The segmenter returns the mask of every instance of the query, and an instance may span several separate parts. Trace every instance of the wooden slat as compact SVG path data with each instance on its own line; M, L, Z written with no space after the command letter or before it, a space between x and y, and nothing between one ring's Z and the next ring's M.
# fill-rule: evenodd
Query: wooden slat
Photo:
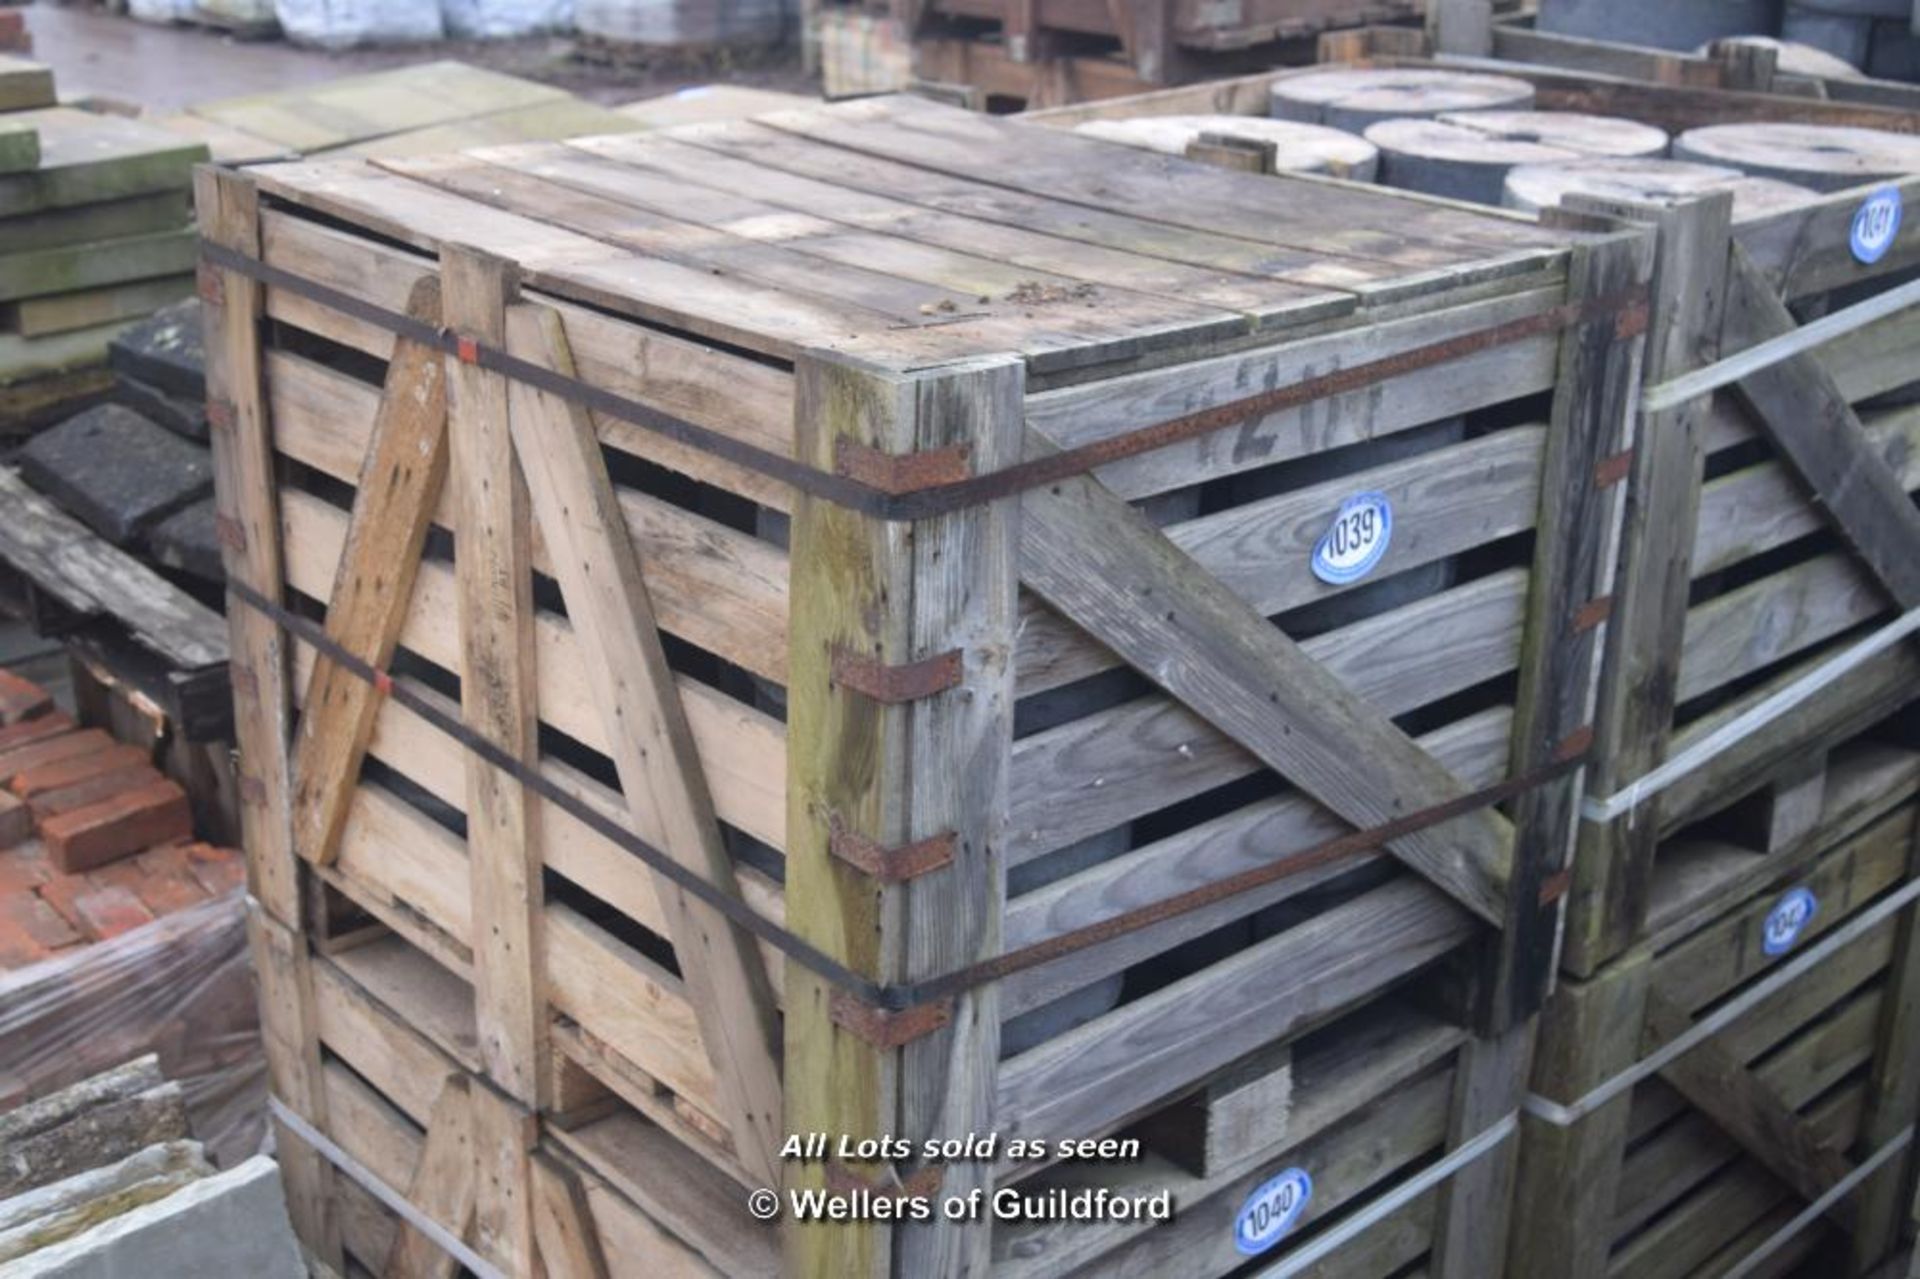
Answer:
M1800 354L1756 372L1739 382L1739 391L1768 437L1813 492L1821 511L1902 609L1920 606L1920 517L1903 486L1873 450L1858 419L1814 354ZM1796 330L1796 322L1742 251L1736 248L1730 262L1726 340L1744 346Z
M591 1206L579 1178L558 1162L546 1157L536 1157L533 1163L533 1202L536 1238L541 1262L549 1279L610 1279L611 1274L599 1236L595 1232Z
M471 1104L465 1080L449 1076L443 1083L427 1124L426 1138L414 1174L403 1192L408 1202L457 1237L465 1236L474 1211L476 1173L479 1154L474 1144ZM404 1219L399 1224L381 1274L398 1279L452 1279L460 1270L459 1262Z
M517 382L509 395L514 448L573 623L587 656L588 674L630 807L658 813L665 853L724 892L739 894L691 729L663 650L635 555L591 422L584 411ZM714 911L659 876L656 886L720 1088L729 1128L747 1167L776 1178L780 1097L772 995L752 941ZM530 304L508 309L508 349L571 377L575 368L558 315Z
M467 729L523 764L537 766L539 751L530 512L525 486L514 464L505 378L443 356L453 463L453 505L458 507L455 576L459 606L461 715ZM537 1109L551 1094L542 939L539 934L543 899L538 813L523 784L469 751L465 752L467 840L473 918L486 924L472 932L474 998L482 1058L490 1079L516 1099ZM505 309L514 289L509 264L475 252L451 248L443 253L441 283L446 324L455 331L497 347L505 340Z
M1467 789L1380 713L1367 705L1120 500L1084 476L1029 495L1024 503L1022 572L1025 583L1150 678L1340 815L1364 828L1457 796ZM1389 849L1485 919L1500 919L1511 851L1506 820L1483 810L1390 843ZM1369 760L1364 776L1351 768L1356 756Z
M257 787L260 802L241 805L242 836L249 858L250 940L262 984L262 1036L274 1093L310 1122L326 1122L305 938L295 930L303 919L299 877L288 815L290 710L287 639L267 617L228 601L234 670L251 676L235 682L235 739L245 753L239 780ZM274 601L282 599L279 515L275 506L271 436L263 393L258 330L265 300L258 285L236 272L222 271L219 304L203 306L208 398L233 404L233 431L214 455L216 509L245 532L245 546L223 546L223 564L228 575ZM333 1206L333 1170L298 1136L277 1125L291 1215L304 1244L325 1264L341 1265L339 1222ZM204 233L211 241L248 256L260 253L259 206L254 185L235 174L204 168L195 173L195 195Z
M1920 1073L1914 1061L1916 1040L1920 1038L1920 911L1910 906L1897 919L1893 955L1888 968L1886 992L1874 1032L1872 1063L1858 1144L1862 1157L1879 1149L1920 1118ZM1915 1163L1910 1150L1864 1183L1857 1197L1851 1264L1861 1271L1882 1261L1899 1243L1907 1197L1904 1192ZM1920 871L1920 821L1915 821L1909 843L1908 876Z
M390 663L409 603L432 513L447 472L447 409L442 357L429 346L402 342L389 366L327 607L327 637L358 659L380 669ZM347 796L359 772L379 695L371 684L323 654L309 679L292 764L291 817L295 852L319 865L332 863ZM424 281L411 294L406 314L424 323L439 324L442 310L438 282Z
M1430 1273L1437 1279L1467 1279L1471 1276L1499 1279L1504 1272L1519 1142L1515 1134L1443 1183L1437 1195ZM1527 1020L1491 1038L1471 1040L1461 1048L1456 1064L1445 1139L1450 1149L1471 1140L1515 1111L1526 1094L1534 1040L1534 1024Z
M1024 1135L1057 1137L1100 1131L1268 1042L1280 1039L1388 985L1456 946L1472 933L1472 917L1419 881L1403 877L1001 1064L997 1122Z
M1711 1040L1664 1067L1661 1076L1806 1200L1816 1199L1852 1171L1852 1163L1813 1134L1786 1101L1754 1076L1740 1060ZM1652 1052L1692 1028L1693 1018L1662 995L1657 987L1649 993L1646 1024L1642 1036L1642 1052ZM1850 1212L1844 1205L1835 1210L1842 1221Z

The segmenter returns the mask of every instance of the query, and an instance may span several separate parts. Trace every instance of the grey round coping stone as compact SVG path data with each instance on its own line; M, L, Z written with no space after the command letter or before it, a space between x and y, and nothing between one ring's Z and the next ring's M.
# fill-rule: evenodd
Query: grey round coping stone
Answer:
M1108 141L1170 154L1184 154L1191 143L1206 133L1274 143L1276 167L1282 172L1324 174L1361 181L1373 181L1379 156L1375 147L1357 135L1324 126L1293 121L1234 115L1176 115L1088 121L1076 126L1075 132Z
M1537 26L1542 32L1617 41L1674 50L1686 50L1713 39L1750 33L1769 33L1778 29L1779 0L1540 0Z
M1446 112L1503 108L1524 110L1533 104L1534 90L1529 82L1499 75L1419 69L1340 69L1286 77L1271 85L1269 114L1274 118L1327 125L1354 133L1363 133L1368 125L1387 119L1434 116Z
M1507 207L1532 212L1558 206L1569 193L1649 204L1670 204L1720 190L1733 192L1733 218L1738 221L1796 207L1818 198L1815 193L1803 187L1767 178L1750 176L1732 168L1665 159L1607 157L1515 166L1506 174L1502 201Z
M1703 43L1694 51L1701 56L1712 56L1716 45L1737 45L1751 47L1772 48L1776 53L1776 70L1790 74L1828 79L1862 79L1865 75L1852 63L1821 48L1799 42L1758 35L1743 35Z
M1523 111L1445 113L1437 118L1388 120L1369 127L1364 136L1381 151L1381 182L1393 187L1492 205L1502 204L1505 175L1516 165L1547 164L1590 156L1651 157L1662 155L1669 144L1666 132L1634 121L1576 113Z
M1865 128L1787 123L1755 123L1712 126L1687 131L1674 141L1674 158L1730 167L1755 176L1769 177L1828 192L1920 171L1920 137Z

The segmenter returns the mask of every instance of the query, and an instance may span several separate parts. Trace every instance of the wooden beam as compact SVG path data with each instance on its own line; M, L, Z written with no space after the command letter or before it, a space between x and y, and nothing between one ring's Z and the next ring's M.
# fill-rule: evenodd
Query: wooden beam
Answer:
M1855 1153L1864 1160L1920 1118L1920 1009L1920 905L1902 911L1897 920L1893 957L1886 971L1886 984L1867 1086L1867 1101ZM1863 1274L1880 1264L1899 1243L1907 1183L1916 1161L1910 1148L1868 1179L1855 1193L1856 1213L1850 1273ZM1908 877L1920 872L1920 823L1916 823L1910 841Z
M459 1239L468 1235L474 1211L477 1160L468 1087L462 1076L450 1075L443 1084L427 1125L425 1142L405 1194L406 1200ZM381 1273L389 1279L454 1279L461 1269L457 1260L407 1221L400 1218Z
M1904 486L1872 446L1859 419L1816 355L1804 352L1756 372L1737 384L1739 393L1770 440L1810 488L1823 513L1900 609L1920 606L1920 516ZM1727 307L1721 347L1741 348L1794 330L1797 323L1741 247L1735 246L1730 260Z
M573 1171L548 1155L536 1155L533 1160L533 1207L535 1234L541 1266L548 1279L608 1279L610 1273L584 1186Z
M1335 812L1362 828L1466 794L1468 788L1378 711L1312 660L1270 622L1197 565L1134 509L1088 475L1028 493L1023 510L1022 578L1029 588L1172 695ZM1485 808L1395 841L1388 849L1486 921L1504 918L1511 830L1504 818Z
M1005 500L902 527L804 496L795 509L789 699L789 817L786 884L789 928L855 971L884 982L927 976L995 954L1001 939L1006 772L1012 744L1012 659L1016 612L1018 500ZM880 1047L833 1020L832 989L800 964L787 964L787 1122L792 1130L907 1137L956 1136L993 1127L999 1018L997 990L989 986L958 997L947 1025L895 1051ZM848 443L899 455L963 445L981 472L1007 465L1021 454L1023 365L1008 357L977 360L905 375L823 353L800 362L795 455L829 470ZM792 1273L850 1275L985 1273L989 1236L986 1224L937 1221L890 1230L872 1222L796 1225L787 1232L787 1264ZM958 685L911 703L883 702L835 680L833 653L850 652L895 667L955 650L961 654ZM888 848L950 834L955 854L950 865L904 883L880 884L832 853L835 829ZM944 1165L942 1195L988 1188L992 1168L980 1162ZM822 1188L827 1168L795 1160L786 1168L788 1188ZM883 1187L914 1169L862 1161L850 1171Z
M721 837L709 789L666 657L630 537L588 412L517 381L511 386L509 418L516 456L582 652L628 806L660 824L663 851L725 893L740 895L734 869ZM661 875L654 882L719 1086L724 1116L745 1167L772 1183L778 1182L782 1108L774 999L752 938ZM515 355L571 376L575 370L562 321L549 309L521 304L507 308L508 346Z
M1585 782L1590 793L1609 795L1659 764L1666 756L1682 649L1704 460L1701 435L1709 405L1701 400L1643 417L1635 429L1626 507L1606 632L1601 685L1594 714L1595 754ZM1731 197L1721 194L1670 209L1583 205L1582 212L1608 213L1654 224L1657 240L1645 364L1648 379L1670 378L1713 359L1731 224ZM1581 825L1560 962L1573 973L1589 975L1632 943L1647 915L1657 820L1658 799L1606 826Z
M1643 339L1620 332L1613 316L1602 315L1563 334L1542 478L1509 768L1518 774L1547 766L1589 722L1597 677L1598 628L1577 625L1579 613L1610 594L1624 502L1620 486L1601 482L1602 464L1628 447ZM1516 852L1504 923L1477 986L1475 1016L1482 1033L1496 1033L1536 1012L1551 985L1562 903L1540 903L1542 886L1566 867L1577 835L1578 778L1568 775L1518 796L1512 808ZM1653 238L1641 232L1574 247L1569 272L1568 303L1623 293L1646 283L1652 267Z
M228 601L243 840L248 856L250 939L261 986L262 1034L273 1090L288 1106L324 1130L326 1114L318 1062L298 863L293 850L288 810L290 717L289 644L275 622L233 599ZM213 449L217 511L242 535L222 544L226 574L273 601L282 597L282 566L271 431L267 415L260 345L265 290L238 271L211 271L215 297L203 305L208 401L223 407ZM307 1249L336 1270L343 1265L331 1165L283 1124L275 1127L292 1219ZM261 251L258 193L251 179L204 165L195 171L195 200L203 236L231 250L257 258Z
M1434 1279L1503 1279L1513 1202L1513 1181L1519 1162L1520 1133L1516 1130L1508 1139L1447 1179L1437 1191L1433 1242L1428 1269ZM1450 1150L1470 1140L1517 1109L1525 1096L1534 1043L1535 1024L1529 1020L1490 1038L1470 1040L1459 1050L1448 1122L1447 1145Z
M514 461L507 380L497 374L444 356L456 535L455 577L459 600L461 720L477 735L524 763L537 766L539 755L530 510L525 482ZM552 1057L547 1044L540 811L521 782L470 751L463 751L472 920L485 922L472 930L474 1000L480 1052L489 1077L508 1094L536 1110L550 1097ZM448 327L496 349L505 342L505 310L515 288L510 265L467 248L442 250L442 308Z
M472 1240L477 1251L500 1266L506 1275L537 1277L532 1156L540 1135L537 1115L475 1076L468 1083L477 1166L474 1180Z
M345 546L328 601L325 631L333 641L362 660L383 669L391 659L408 609L426 535L446 474L446 401L442 356L433 348L403 340L396 343L354 497ZM310 677L293 757L291 815L295 851L316 865L331 865L381 697L374 685L322 654ZM439 281L427 277L412 289L406 311L411 318L438 326L441 313Z
M1805 1200L1816 1199L1852 1171L1852 1162L1828 1145L1790 1105L1719 1042L1711 1038L1662 1069L1660 1076ZM1683 1007L1664 996L1656 986L1648 992L1646 1020L1640 1042L1642 1055L1650 1054L1692 1028L1694 1022ZM1844 1201L1827 1215L1838 1224L1850 1229L1851 1208Z

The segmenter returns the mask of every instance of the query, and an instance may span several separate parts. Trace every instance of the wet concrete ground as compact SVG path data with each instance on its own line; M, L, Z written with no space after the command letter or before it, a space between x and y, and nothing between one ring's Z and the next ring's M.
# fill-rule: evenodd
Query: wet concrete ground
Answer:
M162 27L86 8L39 4L27 9L27 23L34 40L33 58L53 67L61 96L100 95L162 112L199 102L319 82L363 72L451 58L550 83L602 103L617 104L695 84L724 81L809 93L798 70L797 53L789 57L669 62L646 68L611 68L574 59L570 40L548 37L493 42L447 41L427 45L360 49L337 53L296 47L281 40L239 41L217 31L194 27Z

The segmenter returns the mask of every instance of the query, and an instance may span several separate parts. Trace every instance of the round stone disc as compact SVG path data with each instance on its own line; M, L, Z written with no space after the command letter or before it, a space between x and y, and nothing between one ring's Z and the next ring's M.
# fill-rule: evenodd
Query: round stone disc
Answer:
M1545 164L1593 155L1637 157L1663 154L1669 141L1664 131L1627 120L1574 113L1520 111L1448 112L1436 118L1383 121L1368 128L1364 137L1381 150L1381 181L1393 187L1494 205L1501 204L1506 173L1516 165Z
M1076 126L1076 132L1114 142L1171 154L1184 154L1190 144L1204 134L1217 134L1275 144L1276 167L1283 172L1321 174L1372 182L1377 168L1377 149L1362 138L1333 128L1293 121L1234 115L1177 115L1088 121Z
M1819 78L1862 79L1864 73L1841 57L1807 44L1760 35L1744 35L1702 44L1695 52L1703 56L1711 56L1715 45L1736 44L1746 46L1773 48L1776 52L1776 69L1790 74Z
M1732 167L1752 175L1776 178L1823 191L1833 191L1920 171L1920 137L1864 128L1783 123L1754 123L1703 127L1683 133L1674 143L1674 158Z
M1816 193L1792 184L1746 174L1726 167L1654 158L1615 158L1588 159L1516 166L1506 174L1502 202L1508 207L1533 212L1558 205L1570 193L1649 204L1670 204L1717 190L1733 191L1733 217L1738 221L1801 205L1817 198Z
M1270 114L1276 118L1323 124L1357 133L1380 120L1408 117L1430 117L1446 112L1502 108L1525 109L1532 105L1534 90L1529 83L1511 77L1424 69L1339 69L1287 77L1275 82L1270 90Z

